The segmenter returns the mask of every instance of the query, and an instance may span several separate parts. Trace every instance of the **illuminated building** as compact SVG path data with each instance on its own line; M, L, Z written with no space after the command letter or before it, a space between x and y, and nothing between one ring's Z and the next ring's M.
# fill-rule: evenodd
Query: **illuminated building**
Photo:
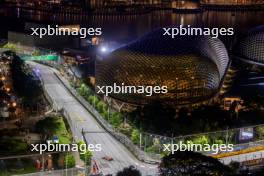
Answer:
M219 39L214 39L203 36L177 36L173 39L167 36L163 36L163 30L157 30L145 36L134 42L116 50L109 55L98 59L96 66L96 85L101 85L110 86L116 83L120 85L123 83L129 86L168 86L168 93L164 94L158 94L148 97L142 94L111 94L110 97L117 100L131 104L143 105L155 101L159 101L176 105L187 105L207 101L214 97L218 92L229 64L229 58L225 47Z
M263 0L202 0L201 3L201 4L216 5L250 5L263 4Z
M85 5L85 7L96 8L98 8L110 5L131 5L135 4L139 5L152 5L161 4L168 1L160 0L112 0L108 1L102 0L83 0Z
M234 49L234 51L236 58L237 58L248 63L264 66L264 26L260 26L258 27L253 29L248 32L245 36L240 38L237 43Z

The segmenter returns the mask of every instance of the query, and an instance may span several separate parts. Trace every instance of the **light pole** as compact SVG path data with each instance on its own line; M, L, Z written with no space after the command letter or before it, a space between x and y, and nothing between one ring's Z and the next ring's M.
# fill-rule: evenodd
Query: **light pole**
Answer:
M176 105L178 102L178 77L176 77Z
M228 137L229 139L228 134L228 128L227 126L226 135L226 145L228 145Z

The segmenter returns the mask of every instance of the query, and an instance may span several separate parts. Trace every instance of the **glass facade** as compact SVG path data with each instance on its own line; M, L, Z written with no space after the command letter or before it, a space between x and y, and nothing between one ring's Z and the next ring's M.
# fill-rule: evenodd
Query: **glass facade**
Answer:
M164 94L158 94L148 97L143 94L111 94L110 96L121 101L136 104L144 104L157 101L172 103L177 105L190 104L209 99L218 92L222 80L228 67L229 59L226 49L222 42L218 39L213 39L209 37L199 36L178 36L173 39L168 36L163 36L163 30L157 30L144 36L138 40L118 49L109 55L97 61L96 66L96 85L106 85L110 86L116 83L121 85L123 83L128 86L168 86L168 93Z
M235 50L235 55L239 58L247 62L250 62L254 64L260 65L264 65L264 26L260 26L251 30L243 37L238 41L235 47L234 52Z

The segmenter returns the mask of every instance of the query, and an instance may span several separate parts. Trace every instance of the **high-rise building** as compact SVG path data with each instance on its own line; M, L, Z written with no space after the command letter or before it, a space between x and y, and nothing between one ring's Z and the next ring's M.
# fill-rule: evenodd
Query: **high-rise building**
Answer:
M154 4L152 5L158 4L167 3L171 0L82 0L83 5L85 5L82 7L89 8L99 8L103 7L108 4L114 3L127 4L127 5L136 4L150 5Z
M263 4L264 2L263 0L201 0L202 5L203 4L216 5L250 5L259 4Z

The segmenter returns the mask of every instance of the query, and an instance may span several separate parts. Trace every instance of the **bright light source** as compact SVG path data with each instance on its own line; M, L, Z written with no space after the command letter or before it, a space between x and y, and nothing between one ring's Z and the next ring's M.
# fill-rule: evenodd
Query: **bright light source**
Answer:
M10 88L8 86L6 89L7 92L10 92Z
M108 47L102 46L100 49L100 50L102 53L106 53L108 49L106 48Z

